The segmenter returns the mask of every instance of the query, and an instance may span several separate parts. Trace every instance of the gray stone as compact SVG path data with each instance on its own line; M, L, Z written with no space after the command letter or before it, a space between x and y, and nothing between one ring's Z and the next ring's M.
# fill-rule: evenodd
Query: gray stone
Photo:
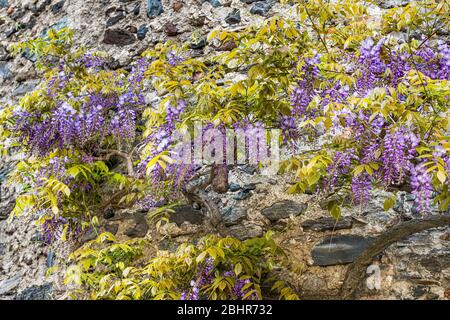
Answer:
M31 81L23 82L13 90L12 95L14 97L22 96L29 92L33 91L36 87L38 85L38 81L33 80Z
M109 18L108 19L106 22L106 26L109 27L110 27L116 24L120 21L125 18L125 14L124 16L123 12L119 12L119 13Z
M47 283L43 285L35 285L25 289L18 294L15 298L15 300L51 300L52 288L52 284L48 283Z
M50 6L51 0L43 0L42 2L32 6L30 9L35 15L38 15L44 11L49 4Z
M272 223L278 220L287 218L291 215L298 216L304 213L307 209L308 205L304 203L298 203L294 201L290 200L285 200L274 203L272 206L266 208L261 211L262 215L266 216Z
M120 46L124 46L132 44L136 41L136 38L134 34L125 30L117 29L109 29L105 31L103 39L103 43L113 45Z
M146 39L145 38L149 30L147 26L145 25L141 25L138 30L137 33L137 38L140 40Z
M8 38L9 38L13 35L18 31L17 28L14 27L10 29L5 32L5 36Z
M22 56L26 59L32 62L33 63L35 63L37 61L37 57L36 54L30 52L29 48L28 48L23 52Z
M125 236L126 235L131 238L140 238L145 237L149 229L148 222L147 224L146 218L146 214L143 212L135 212L133 216L133 218L135 222L135 226L130 228L129 229L125 231Z
M235 183L230 183L229 187L229 191L234 192L235 192L241 189L241 186L239 184Z
M4 295L8 294L17 287L22 279L22 275L20 274L16 274L16 275L8 279L4 280L1 282L0 283L0 295Z
M419 298L423 296L424 295L429 292L429 287L424 285L417 285L412 287L412 296L415 298Z
M50 268L54 266L55 265L56 257L55 253L53 251L49 251L49 252L46 259L46 264L47 268Z
M162 14L164 11L163 4L162 6L161 0L148 0L147 3L147 15L149 18L153 18Z
M239 0L242 2L248 4L252 4L252 3L260 1L261 0Z
M252 194L251 192L247 190L248 191L241 190L243 191L241 191L237 194L233 196L233 199L236 200L244 200L250 197Z
M134 15L137 16L140 14L140 10L141 6L139 2L138 4L136 4L132 12L133 12Z
M229 226L237 224L243 220L247 217L247 210L246 208L238 207L227 207L222 211L223 221L226 226Z
M212 6L216 8L222 6L221 2L218 0L206 0L204 1L209 2Z
M312 249L311 255L315 265L322 266L326 266L346 264L353 262L368 246L371 242L372 239L357 235L335 235L326 237Z
M405 201L415 201L415 197L416 199L415 195L414 195L410 193L406 193L405 196Z
M231 25L232 24L237 24L241 22L240 10L238 9L233 9L233 11L232 11L226 16L225 21L227 23Z
M34 259L33 255L29 254L25 254L27 255L24 255L22 259L25 264L29 266L31 266L33 264L34 260L33 257Z
M6 62L0 62L0 80L3 79L5 80L10 78L11 77L11 73Z
M257 167L254 165L250 165L250 164L248 165L244 165L240 167L239 166L240 170L241 170L250 175L256 174L254 173L257 171ZM235 46L234 42L230 42L234 44L234 48Z
M172 5L172 9L176 12L180 12L182 9L184 5L182 1L174 1Z
M207 41L204 37L204 39L202 39L196 42L192 42L189 47L192 49L197 50L202 49L207 46Z
M384 9L390 9L396 7L401 7L406 5L411 1L409 0L378 0L375 2L379 5L378 6Z
M248 191L255 190L256 188L256 184L252 183L248 184L247 184L242 187L243 191Z
M265 17L267 17L274 3L266 1L268 2L258 2L253 5L250 11L250 13L259 15Z
M9 5L8 0L0 0L0 8L7 8Z
M260 237L263 235L263 230L260 226L250 223L246 223L248 224L240 224L232 226L228 228L229 235L236 238L240 240L246 240L251 238Z
M10 197L4 201L0 202L0 221L2 220L6 220L13 209L15 205L15 199L14 197Z
M174 212L170 212L169 215L169 221L175 223L179 226L181 226L184 222L188 222L192 224L199 225L203 223L204 216L200 210L195 210L192 206L188 205L181 205L173 208Z
M4 61L9 60L10 56L8 51L7 50L4 46L0 45L0 61Z
M141 238L146 236L148 229L148 225L144 224L136 224L134 227L130 228L125 231L125 235L126 235L131 238Z
M104 219L110 219L114 217L115 216L115 212L114 209L110 208L106 209L103 215Z
M52 25L50 27L57 30L60 30L67 27L68 25L68 21L69 21L67 17L64 17L59 20L59 21Z
M0 243L0 256L5 254L6 250L6 244L2 243Z
M53 13L54 14L58 14L61 10L63 7L65 3L65 0L63 0L58 2L53 5L52 5L51 9Z
M433 252L432 253L428 255L424 258L419 261L420 265L431 272L435 273L439 273L443 270L449 268L450 268L450 250L445 250L441 251Z
M351 217L342 217L337 221L331 217L324 217L314 220L307 220L300 224L303 230L322 231L333 230L348 229L352 228L353 222Z
M26 11L21 8L14 10L10 17L14 20L17 21L23 17L25 15Z

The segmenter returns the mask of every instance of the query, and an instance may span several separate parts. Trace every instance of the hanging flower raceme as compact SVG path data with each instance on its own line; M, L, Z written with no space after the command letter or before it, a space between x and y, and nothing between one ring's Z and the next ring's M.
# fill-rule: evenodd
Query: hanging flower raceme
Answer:
M196 277L190 281L190 289L185 290L181 293L180 300L199 300L199 296L201 289L210 284L214 279L213 268L214 270L214 259L208 258L198 267L198 271Z
M42 226L42 236L43 240L46 244L50 244L63 238L73 240L80 236L82 231L81 226L72 219L68 219L61 216L57 217L53 217L45 220Z
M172 67L174 67L180 63L184 61L184 60L176 51L172 50L167 55L167 60Z
M419 213L430 213L430 203L432 195L433 189L432 185L431 176L426 171L426 167L421 164L415 166L411 165L410 172L411 170L411 179L410 183L412 188L412 193L415 197L415 204Z
M327 171L329 175L327 179L325 179L324 184L326 190L331 191L335 187L339 185L339 179L344 176L349 174L351 167L351 160L356 160L359 158L355 154L354 148L351 148L344 151L338 151L334 154L333 159L333 163L327 167Z
M352 178L351 188L354 198L354 203L358 205L364 205L370 202L371 197L372 185L371 176L365 172Z
M396 131L387 133L383 141L384 151L381 158L383 167L383 180L386 185L395 184L400 184L403 182L407 172L416 153L416 148L419 144L419 140L413 133L408 131L404 128L401 128Z
M439 39L438 43L437 50L431 46L427 43L421 48L415 52L415 56L419 58L416 64L419 70L427 76L433 79L443 79L450 80L450 48L445 41Z

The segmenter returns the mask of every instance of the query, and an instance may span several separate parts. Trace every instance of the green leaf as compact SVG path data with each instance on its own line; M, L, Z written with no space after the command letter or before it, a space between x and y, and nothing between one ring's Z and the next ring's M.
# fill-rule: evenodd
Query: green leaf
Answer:
M385 211L387 211L392 208L395 204L396 203L396 199L394 198L387 198L384 202L383 206Z
M338 220L341 216L341 210L339 206L335 203L331 206L330 212L331 216L336 220Z
M239 263L238 262L235 266L234 271L235 275L238 276L239 276L239 275L242 271L242 265Z
M208 253L209 252L206 251L202 252L198 257L197 255L196 262L198 263L202 262L205 258Z
M445 173L444 172L439 170L437 173L437 177L439 181L443 184L444 184L447 178Z

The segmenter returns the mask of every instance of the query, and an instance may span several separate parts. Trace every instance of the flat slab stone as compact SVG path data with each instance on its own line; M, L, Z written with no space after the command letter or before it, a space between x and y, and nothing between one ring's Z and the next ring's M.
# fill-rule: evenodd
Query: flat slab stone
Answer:
M247 224L242 224L234 225L228 228L229 235L243 241L243 240L252 239L250 238L260 237L264 234L264 230L260 226L250 223L245 223Z
M38 85L38 81L30 80L32 81L29 81L22 83L13 90L12 95L14 97L22 96L29 92L33 91L36 87Z
M181 226L186 221L192 224L197 225L201 225L203 222L204 217L202 212L199 210L194 209L192 206L188 205L181 205L173 208L174 212L170 212L169 217L169 221L175 223L179 226Z
M371 238L366 238L362 236L354 235L335 235L326 237L312 249L311 255L315 265L320 266L324 266L339 265L351 263L368 247L372 240Z
M287 218L291 215L296 216L303 214L306 210L308 206L306 203L298 203L294 201L290 200L285 200L274 203L272 206L266 208L261 211L262 215L266 216L272 223L278 220Z
M314 220L307 220L300 224L303 230L322 231L335 230L348 229L352 228L353 222L352 217L342 217L337 221L331 217L324 217Z
M237 224L243 220L247 217L247 209L242 207L227 207L222 211L222 215L223 221L225 224L225 226L229 226Z
M148 224L146 220L146 213L144 212L135 212L133 216L135 223L134 227L132 227L125 231L125 235L132 238L140 238L145 237L147 233L149 228Z
M112 45L123 46L129 45L135 42L136 38L133 33L130 32L125 30L117 29L107 29L104 34L103 43Z

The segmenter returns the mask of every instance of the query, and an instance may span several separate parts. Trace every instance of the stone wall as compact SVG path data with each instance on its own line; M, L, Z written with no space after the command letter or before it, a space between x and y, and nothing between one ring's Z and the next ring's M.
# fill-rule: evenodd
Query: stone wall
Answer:
M34 88L38 84L32 57L20 56L13 58L8 51L8 46L19 39L43 34L50 27L69 27L75 30L75 42L89 49L105 51L110 57L109 68L113 69L127 66L145 50L159 42L170 40L189 43L192 50L201 55L217 50L228 50L207 42L206 37L209 31L215 28L236 30L251 24L262 22L267 17L280 14L287 17L293 15L292 6L281 4L273 0L258 1L252 0L174 0L0 0L0 95L2 102L13 101ZM289 176L262 176L253 167L240 167L230 172L229 181L219 190L206 190L221 210L229 234L242 239L262 235L264 231L271 229L278 231L276 238L298 267L284 276L296 287L302 298L339 298L339 292L347 267L375 237L399 222L415 218L411 194L400 193L395 207L385 213L382 202L390 194L375 190L369 207L345 209L339 222L334 222L313 195L288 195L285 191L292 181ZM10 224L6 220L14 202L14 190L4 188L6 178L14 161L3 158L0 163L0 181L2 188L0 203L0 299L47 299L64 297L66 293L61 283L62 273L57 270L47 276L66 256L71 246L48 246L43 243L29 218L14 219ZM450 299L450 228L421 232L392 245L372 262L373 275L367 277L367 288L360 298L369 299ZM160 242L160 248L170 250L173 245L200 235L205 231L198 207L182 206L177 208L172 217L173 222L158 231L159 235L170 235L172 240ZM102 229L116 234L121 238L155 236L144 213L134 210L119 212L107 212L101 219ZM385 8L402 5L408 1L380 1L378 7L372 7L375 13ZM87 241L96 235L87 233L82 240Z

